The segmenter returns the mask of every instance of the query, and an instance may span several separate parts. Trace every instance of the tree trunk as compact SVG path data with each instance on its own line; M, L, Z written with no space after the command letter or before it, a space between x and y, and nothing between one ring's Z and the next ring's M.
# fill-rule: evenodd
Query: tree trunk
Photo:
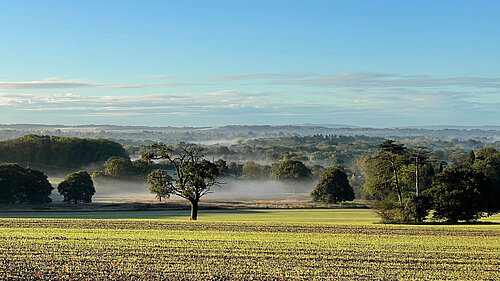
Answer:
M416 197L418 197L420 193L419 180L419 160L417 155L415 162L416 167L415 174L415 183L416 193Z
M199 206L198 204L199 200L192 200L191 203L191 215L190 220L197 220Z
M402 203L402 194L399 184L397 172L394 168L393 173L394 171L395 181L396 189L398 194L398 198L401 205Z
M398 195L399 203L402 204L402 193L399 184L398 176L396 166L394 161L391 161L393 172L395 180L395 184Z

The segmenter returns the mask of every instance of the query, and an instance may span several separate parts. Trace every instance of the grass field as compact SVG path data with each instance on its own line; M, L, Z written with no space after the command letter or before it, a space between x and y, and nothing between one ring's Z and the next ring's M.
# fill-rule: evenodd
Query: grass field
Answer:
M378 218L368 209L318 209L310 210L202 210L198 222L187 221L188 211L114 212L96 212L0 213L0 265L0 280L368 280L500 280L500 215L488 218L489 224L457 225L419 225L411 226L374 224Z

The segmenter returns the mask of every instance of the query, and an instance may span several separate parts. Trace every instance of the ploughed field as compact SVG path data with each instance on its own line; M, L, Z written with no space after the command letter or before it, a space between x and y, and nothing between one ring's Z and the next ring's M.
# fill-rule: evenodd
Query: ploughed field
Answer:
M368 280L500 280L500 216L490 217L491 224L457 225L417 225L413 226L373 224L377 219L370 210L351 209L319 210L250 210L200 211L199 221L188 221L188 211L81 213L0 213L0 261L0 280Z

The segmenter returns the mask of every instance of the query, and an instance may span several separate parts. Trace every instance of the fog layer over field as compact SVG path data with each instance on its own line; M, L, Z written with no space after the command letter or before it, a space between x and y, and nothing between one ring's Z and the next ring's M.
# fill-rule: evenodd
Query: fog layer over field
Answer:
M276 200L303 197L307 197L312 190L314 186L313 182L287 183L267 180L267 181L232 180L219 187L213 187L213 193L207 195L205 199L216 200L262 200L269 199Z
M279 200L301 198L307 198L315 183L311 182L299 183L286 183L274 181L257 181L243 180L223 179L224 185L212 187L212 192L203 197L202 200L220 201L227 200L264 200L268 199L275 200ZM122 181L108 181L103 183L95 183L96 193L93 198L93 202L106 201L155 201L155 195L150 193L148 184L146 182ZM52 195L53 201L60 201L63 199L58 196L57 190L54 190ZM178 199L178 196L172 196L172 199Z

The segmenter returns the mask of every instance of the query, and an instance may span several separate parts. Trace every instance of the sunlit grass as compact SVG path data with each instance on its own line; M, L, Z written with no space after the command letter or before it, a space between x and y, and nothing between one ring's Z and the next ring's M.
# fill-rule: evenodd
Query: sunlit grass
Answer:
M214 222L269 222L292 223L333 224L370 224L380 222L377 216L371 209L246 209L240 210L201 210L199 216L199 221ZM98 211L56 212L0 212L0 218L67 218L90 219L154 219L185 220L189 219L189 210L168 210L166 211ZM499 214L479 220L482 222L500 223L500 214Z
M0 221L0 265L0 277L9 280L236 280L413 280L500 280L500 225L494 223L465 225L385 225L373 223L379 220L372 211L367 209L256 209L252 210L200 210L200 221L189 221L189 211L77 212L2 213ZM43 217L50 218L4 218L8 216ZM500 214L487 219L498 223Z

